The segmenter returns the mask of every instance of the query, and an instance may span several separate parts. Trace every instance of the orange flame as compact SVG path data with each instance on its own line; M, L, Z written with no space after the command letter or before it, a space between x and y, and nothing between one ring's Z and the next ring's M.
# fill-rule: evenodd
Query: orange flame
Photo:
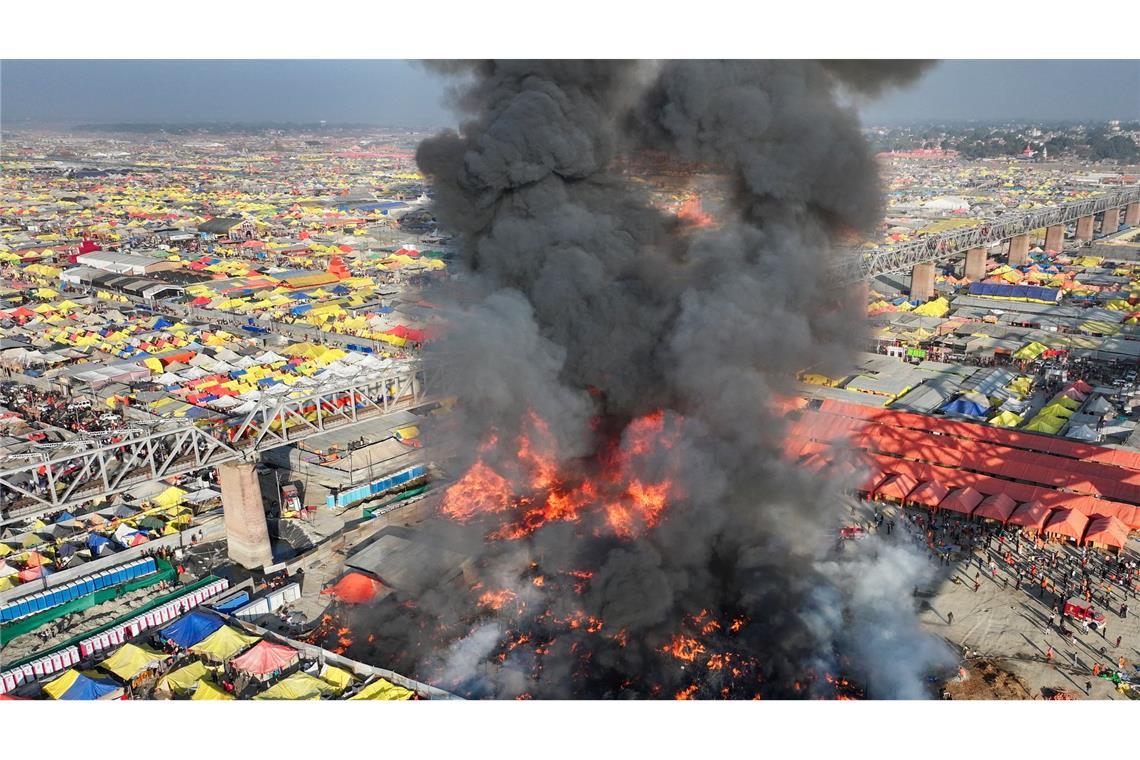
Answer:
M516 594L508 588L495 591L488 591L484 593L479 597L478 602L480 605L488 607L495 611L499 610L508 603L516 600Z
M444 514L456 520L465 521L480 513L505 511L510 508L512 490L507 480L492 469L480 459L457 481L446 490L442 500L441 509Z
M676 693L675 700L692 700L695 694L698 689L698 685L694 683L682 690Z
M663 646L662 651L673 656L678 659L687 662L694 662L697 656L705 651L704 645L695 638L688 637L681 634L676 634L670 644Z

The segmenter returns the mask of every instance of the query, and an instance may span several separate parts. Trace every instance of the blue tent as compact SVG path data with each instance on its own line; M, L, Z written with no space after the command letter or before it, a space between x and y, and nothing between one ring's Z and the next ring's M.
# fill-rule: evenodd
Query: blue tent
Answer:
M173 323L161 317L156 320L156 321L152 328L152 329L157 330L173 326Z
M941 409L944 413L975 417L983 417L989 409L976 402L966 398L958 398L944 405Z
M119 689L117 685L110 680L94 679L80 673L74 683L59 698L63 700L96 700Z
M87 545L91 550L94 555L98 556L102 551L110 549L110 540L102 535L90 533L87 540Z
M172 641L177 645L183 648L188 648L201 641L223 626L223 621L218 617L199 611L193 611L160 631L161 636Z
M74 520L75 516L68 511L64 511L55 518L54 523L59 523Z

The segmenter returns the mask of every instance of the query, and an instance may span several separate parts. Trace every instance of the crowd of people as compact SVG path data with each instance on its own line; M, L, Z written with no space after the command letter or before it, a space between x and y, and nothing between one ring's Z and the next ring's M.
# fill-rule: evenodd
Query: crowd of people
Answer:
M1069 648L1066 658L1058 658L1054 645L1045 642L1040 660L1117 682L1128 673L1124 636L1109 633L1127 619L1130 604L1140 595L1140 562L1135 554L1126 550L1117 553L1051 540L1013 526L1007 527L991 521L971 521L956 514L904 509L901 518L915 547L939 565L950 569L951 580L978 593L984 584L994 584L1003 590L1024 593L1037 602L1041 632L1059 637ZM872 526L895 525L876 505ZM1092 615L1072 614L1073 606L1092 611ZM946 612L946 624L953 625L953 612ZM1081 660L1082 649L1091 662Z

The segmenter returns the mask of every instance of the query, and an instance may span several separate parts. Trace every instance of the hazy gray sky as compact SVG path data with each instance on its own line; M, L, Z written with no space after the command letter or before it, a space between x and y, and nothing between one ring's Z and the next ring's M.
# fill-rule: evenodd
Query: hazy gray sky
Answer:
M443 82L412 62L352 60L168 61L6 61L0 62L0 118L8 126L30 123L74 124L118 122L297 121L359 122L401 126L440 126L454 120L443 105ZM936 119L1081 119L1140 118L1140 61L945 61L927 74L916 86L863 107L867 123Z

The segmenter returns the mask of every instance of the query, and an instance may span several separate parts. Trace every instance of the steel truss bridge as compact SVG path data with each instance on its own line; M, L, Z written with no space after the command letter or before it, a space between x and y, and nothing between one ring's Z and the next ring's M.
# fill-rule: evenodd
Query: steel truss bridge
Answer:
M122 439L110 444L104 436L88 436L48 446L37 452L17 454L0 461L0 524L43 514L88 501L103 499L145 482L172 477L232 461L254 462L262 451L297 443L321 434L384 416L392 412L423 406L440 396L442 377L438 370L421 366L392 374L379 374L261 398L254 409L226 420L222 425L201 426L189 421L106 433Z
M843 284L852 284L882 275L908 271L917 264L945 260L975 248L985 248L1037 229L1074 222L1082 218L1140 201L1140 187L1133 187L1059 205L1009 213L972 227L924 236L917 240L865 252L853 251L836 268L837 280Z

